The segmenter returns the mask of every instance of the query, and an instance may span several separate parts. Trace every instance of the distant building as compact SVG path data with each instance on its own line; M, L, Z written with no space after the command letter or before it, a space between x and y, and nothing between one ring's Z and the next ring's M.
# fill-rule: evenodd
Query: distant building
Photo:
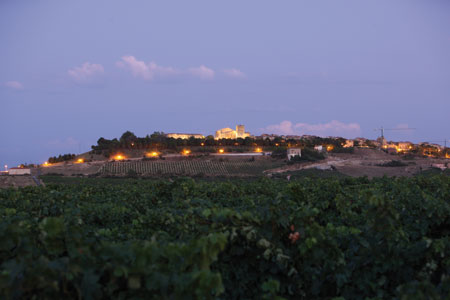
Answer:
M10 168L9 171L9 175L31 175L31 169L27 168L20 168L16 167L18 168Z
M320 152L324 150L323 146L321 145L316 145L315 147L314 145L314 150L319 151Z
M413 148L413 144L410 142L398 142L397 146L397 150L400 151L409 151Z
M280 138L280 136L279 135L271 134L260 134L262 135L256 137L257 139L261 139L264 140L269 139L271 141L275 140L276 138Z
M250 137L250 133L246 132L245 131L245 126L243 125L237 125L235 130L234 130L230 128L223 128L219 130L216 131L215 135L215 139L230 139L243 138Z
M377 138L376 142L377 142L379 147L383 147L388 144L387 140L383 137L378 137L380 138Z
M286 139L298 140L302 139L302 137L298 135L288 135L287 134Z
M349 148L354 147L354 141L352 140L346 140L345 144L342 146L345 148Z
M287 150L287 154L288 160L290 160L294 157L297 156L301 157L301 149L299 148L288 148Z
M308 140L312 140L318 138L318 136L310 135L303 135L302 134L301 139Z
M204 135L196 133L170 133L166 134L166 137L171 138L179 139L177 138L184 139L188 139L192 137L195 138L199 139L203 139L205 138Z
M367 139L359 137L353 140L358 146L359 147L366 148L368 147L367 143Z

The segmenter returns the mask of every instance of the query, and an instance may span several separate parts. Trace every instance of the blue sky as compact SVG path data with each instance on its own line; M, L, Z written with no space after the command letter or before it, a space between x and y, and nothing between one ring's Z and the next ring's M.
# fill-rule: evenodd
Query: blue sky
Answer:
M411 127L417 130L386 132L387 137L396 140L424 141L450 139L450 1L386 0L260 1L84 1L23 1L1 0L0 8L0 164L13 165L24 162L42 162L50 156L89 150L99 137L114 138L128 129L141 136L157 131L213 133L217 129L241 123L253 134L278 133L377 137L376 127Z

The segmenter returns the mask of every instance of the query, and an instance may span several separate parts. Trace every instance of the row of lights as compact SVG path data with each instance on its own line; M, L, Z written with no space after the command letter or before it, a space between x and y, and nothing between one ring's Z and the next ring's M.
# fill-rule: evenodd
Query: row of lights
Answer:
M123 160L127 158L125 156L121 154L118 154L112 157L115 160ZM156 157L160 155L160 153L155 151L153 152L146 153L146 156L149 157ZM181 154L183 155L187 155L191 154L191 150L189 149L184 149ZM256 148L254 152L260 153L263 150L260 148ZM222 148L218 150L218 153L222 154L226 151ZM79 163L80 163L84 161L80 161Z
M114 156L113 157L114 160L123 160L127 158L125 156L121 154L118 154ZM147 157L156 157L160 155L161 154L155 151L154 151L146 154ZM182 153L184 155L189 155L192 151L188 149L184 149ZM84 159L80 158L74 163L84 163ZM254 152L258 153L262 152L262 148L256 148ZM46 161L42 164L45 167L52 165ZM218 150L218 153L222 154L226 152L222 148ZM327 151L331 151L333 148L333 146L327 146ZM446 158L450 158L450 154L446 152L445 157ZM5 165L5 170L7 170L7 165ZM433 156L429 153L428 156ZM387 148L385 144L384 148ZM396 150L399 151L398 147ZM428 155L427 154L423 153L426 155Z

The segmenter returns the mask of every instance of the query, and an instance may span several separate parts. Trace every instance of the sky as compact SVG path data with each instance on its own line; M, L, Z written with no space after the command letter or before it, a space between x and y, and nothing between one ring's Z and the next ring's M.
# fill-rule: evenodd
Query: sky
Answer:
M0 164L41 163L54 154L86 152L100 137L114 138L129 130L142 137L155 131L213 134L218 129L244 123L248 132L256 135L265 133L377 138L379 133L375 128L415 128L411 130L394 130L384 132L388 140L441 141L450 138L450 0L361 0L211 1L86 0L70 1L0 0Z

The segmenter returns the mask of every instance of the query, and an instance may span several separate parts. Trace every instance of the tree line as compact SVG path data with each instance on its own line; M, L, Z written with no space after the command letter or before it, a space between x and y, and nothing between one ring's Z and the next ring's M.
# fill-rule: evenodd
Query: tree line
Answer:
M211 135L204 138L196 138L192 137L188 139L174 138L169 138L162 132L155 132L144 137L137 137L132 131L126 131L119 139L115 138L111 139L99 138L96 145L92 145L92 151L96 154L100 154L121 149L156 149L160 150L171 149L175 150L181 147L266 147L274 149L292 147L311 148L317 145L331 145L335 149L342 149L346 141L344 138L325 138L310 136L300 139L285 139L281 137L275 137L274 139L264 138L266 139L248 137L244 138L230 139L216 139Z

